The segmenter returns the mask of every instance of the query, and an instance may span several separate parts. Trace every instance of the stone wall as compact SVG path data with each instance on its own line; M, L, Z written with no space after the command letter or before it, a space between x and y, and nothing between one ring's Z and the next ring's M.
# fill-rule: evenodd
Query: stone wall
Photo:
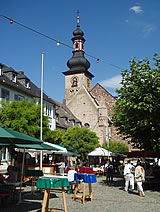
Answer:
M111 117L110 114L113 114L113 107L116 101L116 98L114 97L99 84L95 84L97 85L91 90L91 94L95 97L98 102L103 98L103 99L105 103L106 109L107 107L109 117ZM111 135L110 140L114 141L118 141L127 145L128 145L128 141L123 139L122 137L118 132L117 128L113 126L110 127L111 133Z

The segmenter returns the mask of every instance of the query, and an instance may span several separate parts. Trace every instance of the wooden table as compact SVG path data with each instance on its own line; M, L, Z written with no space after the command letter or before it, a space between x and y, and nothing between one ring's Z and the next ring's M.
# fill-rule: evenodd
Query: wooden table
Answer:
M77 173L76 173L75 172L74 179L76 181L76 185L73 198L73 202L75 199L79 199L82 200L83 205L84 203L86 198L90 198L91 202L93 200L92 191L92 183L96 183L96 175L94 174ZM82 196L78 195L77 194L78 185L80 180L83 180L83 192ZM85 193L85 183L88 183L89 191L89 195L86 196Z
M52 188L61 187L62 189L62 193L64 205L64 211L67 212L67 207L65 194L64 187L68 187L69 185L69 183L67 177L63 176L51 176L47 177L39 177L36 186L40 189L45 189L44 195L42 208L42 212L48 212L48 211L52 212L61 211L59 210L50 209L48 208L49 204L50 192Z

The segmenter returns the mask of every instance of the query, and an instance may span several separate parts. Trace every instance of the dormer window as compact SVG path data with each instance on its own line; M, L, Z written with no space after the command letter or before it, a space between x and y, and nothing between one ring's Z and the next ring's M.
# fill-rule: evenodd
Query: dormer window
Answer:
M25 86L26 88L30 88L29 80L25 80Z
M66 117L64 117L64 122L67 123L68 123L68 118Z
M58 122L59 118L59 114L57 112L55 115L55 118Z
M13 72L12 75L12 82L15 82L16 84L16 76L17 78L16 73Z
M2 69L3 67L0 63L0 76L4 75L3 74Z
M64 116L60 118L65 122L66 125L68 122L68 117Z

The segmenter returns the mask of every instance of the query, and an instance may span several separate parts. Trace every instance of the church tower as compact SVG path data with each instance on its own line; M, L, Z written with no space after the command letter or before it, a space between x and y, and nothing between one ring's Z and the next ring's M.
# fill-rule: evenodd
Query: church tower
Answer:
M94 77L88 70L90 66L90 65L89 61L85 58L84 53L84 42L85 44L84 34L82 30L80 29L79 20L79 16L77 16L77 28L73 31L73 35L74 37L72 38L73 46L73 54L72 58L68 60L67 65L69 68L69 70L63 73L65 76L65 97L64 97L66 104L67 106L67 104L80 89L84 86L87 91L90 91L92 88L92 78Z

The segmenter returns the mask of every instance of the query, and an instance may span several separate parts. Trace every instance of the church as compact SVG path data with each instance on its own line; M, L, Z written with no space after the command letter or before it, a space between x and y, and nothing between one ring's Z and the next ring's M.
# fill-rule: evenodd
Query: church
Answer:
M92 88L92 80L94 76L89 70L90 66L90 62L85 58L84 47L85 40L83 31L80 28L79 20L79 16L77 16L77 27L73 32L73 36L72 40L73 44L73 54L72 58L68 60L67 65L69 69L63 73L65 76L65 94L63 104L81 121L83 126L87 128L96 133L99 138L100 145L107 142L109 143L110 140L125 143L128 147L128 142L123 140L121 136L119 135L117 130L112 124L110 114L112 114L113 106L117 99L113 96L98 83Z

